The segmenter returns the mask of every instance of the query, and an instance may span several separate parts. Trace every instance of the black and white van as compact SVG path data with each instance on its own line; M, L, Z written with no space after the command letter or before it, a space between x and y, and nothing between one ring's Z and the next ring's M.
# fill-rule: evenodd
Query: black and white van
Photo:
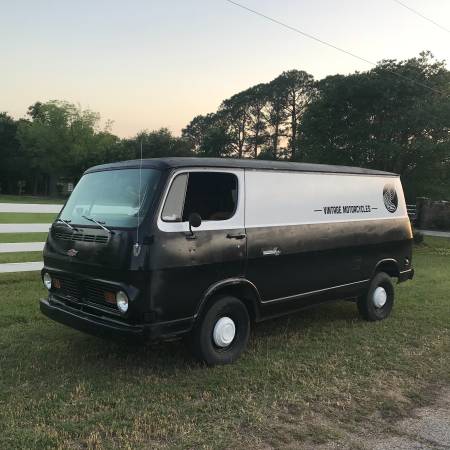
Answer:
M194 354L208 364L233 362L246 347L252 323L336 299L355 299L361 316L367 320L382 320L390 314L394 300L393 278L400 282L412 278L412 233L399 176L385 172L349 167L247 160L192 158L165 158L121 162L97 166L86 171L51 228L44 251L43 281L49 292L48 298L40 301L41 310L48 317L77 329L95 334L154 339L168 339L189 334Z

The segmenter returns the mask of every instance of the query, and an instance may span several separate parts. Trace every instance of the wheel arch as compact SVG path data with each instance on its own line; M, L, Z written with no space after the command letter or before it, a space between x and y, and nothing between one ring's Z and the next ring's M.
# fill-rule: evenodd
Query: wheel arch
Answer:
M372 279L377 273L381 272L385 272L390 276L395 278L399 278L400 276L400 271L399 264L395 259L391 258L385 258L387 259L380 260L376 265L372 275Z
M260 297L258 290L252 282L244 278L231 278L214 283L208 288L202 296L193 319L197 320L201 316L210 302L218 296L225 295L231 295L240 299L246 306L252 321L256 321L259 319L260 315L259 307Z

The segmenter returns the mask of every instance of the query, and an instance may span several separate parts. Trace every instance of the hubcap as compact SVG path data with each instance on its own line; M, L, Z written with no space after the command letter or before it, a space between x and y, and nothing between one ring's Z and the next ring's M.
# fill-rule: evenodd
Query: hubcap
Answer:
M235 336L236 330L234 321L228 317L221 317L217 322L214 327L213 334L213 339L215 344L219 347L226 347L231 344Z
M373 296L373 302L376 308L382 308L385 304L387 300L387 295L386 290L382 287L380 286L375 289Z

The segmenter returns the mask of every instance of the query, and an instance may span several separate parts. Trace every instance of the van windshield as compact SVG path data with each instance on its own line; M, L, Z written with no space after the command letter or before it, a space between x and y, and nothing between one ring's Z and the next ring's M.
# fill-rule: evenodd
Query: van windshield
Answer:
M59 218L73 225L93 225L92 219L108 227L136 227L138 223L138 216L142 219L152 202L160 177L160 171L153 169L142 169L140 176L139 169L122 169L89 173L83 176L76 186L61 213Z

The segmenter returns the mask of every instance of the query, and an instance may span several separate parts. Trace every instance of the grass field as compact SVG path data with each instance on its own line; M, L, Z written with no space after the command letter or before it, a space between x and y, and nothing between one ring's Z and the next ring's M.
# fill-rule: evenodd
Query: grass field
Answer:
M0 213L0 223L16 223L20 224L29 223L50 223L54 220L57 215L53 213L13 213L9 212L7 213Z
M238 362L230 366L207 368L194 362L184 346L178 342L141 347L117 344L88 336L48 320L38 312L38 297L45 295L38 273L0 275L2 313L0 317L0 448L258 448L295 446L333 440L349 440L349 433L357 431L363 436L372 432L388 432L394 419L408 414L413 406L430 402L440 386L450 383L450 326L450 240L426 238L425 244L415 250L415 280L398 286L396 302L392 316L381 323L367 323L358 318L355 305L349 302L337 303L258 325L253 330L249 347Z
M62 204L66 201L64 198L52 197L28 196L10 195L0 195L0 203L27 203L50 204Z
M37 232L35 233L0 233L0 243L11 243L32 242L45 242L47 237L47 233L41 233Z
M4 253L0 253L0 264L5 263L25 262L42 261L42 251L33 251L31 252L24 252Z

